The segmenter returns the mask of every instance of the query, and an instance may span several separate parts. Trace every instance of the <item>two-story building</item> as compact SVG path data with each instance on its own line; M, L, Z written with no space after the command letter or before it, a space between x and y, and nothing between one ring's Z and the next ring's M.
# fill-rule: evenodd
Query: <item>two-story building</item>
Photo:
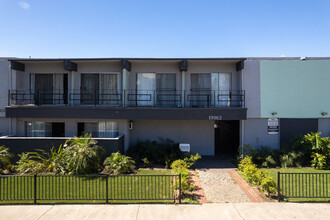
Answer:
M239 145L248 144L257 147L263 145L279 148L297 134L319 130L328 136L330 131L330 122L328 114L330 110L330 86L330 58L259 58L173 59L132 58L78 59L22 59L16 58L0 61L1 80L0 115L0 132L7 137L0 138L0 145L4 144L12 148L32 150L37 147L60 143L67 138L80 135L84 132L90 133L106 148L110 151L118 150L125 151L139 140L155 140L159 138L168 138L180 143L189 143L192 151L205 155L217 155L236 153Z

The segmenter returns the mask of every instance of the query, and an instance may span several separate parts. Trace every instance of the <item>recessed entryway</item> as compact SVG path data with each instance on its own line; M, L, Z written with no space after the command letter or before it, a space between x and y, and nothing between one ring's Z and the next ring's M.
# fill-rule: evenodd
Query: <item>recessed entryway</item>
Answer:
M214 136L215 150L215 154L216 156L227 155L233 155L237 154L239 145L239 120L224 120L222 121L215 121Z

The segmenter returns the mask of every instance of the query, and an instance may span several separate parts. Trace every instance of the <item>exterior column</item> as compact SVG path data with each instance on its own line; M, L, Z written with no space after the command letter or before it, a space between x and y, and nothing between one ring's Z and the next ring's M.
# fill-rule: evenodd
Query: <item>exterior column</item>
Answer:
M128 73L127 69L122 69L123 80L122 85L122 105L125 106L126 102L125 103L126 99L125 101L127 86L127 79Z
M123 78L122 85L122 106L125 107L126 103L126 97L127 91L129 87L129 73L131 69L131 63L127 60L121 60L122 76L123 74L122 80Z
M182 86L181 90L182 88L181 101L181 107L184 108L185 106L185 89L186 91L185 80L186 72L188 69L188 61L186 60L182 60L180 63L180 70L182 74Z
M74 77L75 79L74 75L75 77L75 71L71 71L71 94L72 94L76 93L74 92L75 86L75 82ZM67 100L69 101L71 106L75 105L74 104L73 102L75 101L71 100ZM70 98L70 95L69 96Z
M186 71L183 71L181 72L182 76L182 84L181 89L182 87L182 91L181 98L182 96L181 101L181 106L182 108L185 107L185 77Z

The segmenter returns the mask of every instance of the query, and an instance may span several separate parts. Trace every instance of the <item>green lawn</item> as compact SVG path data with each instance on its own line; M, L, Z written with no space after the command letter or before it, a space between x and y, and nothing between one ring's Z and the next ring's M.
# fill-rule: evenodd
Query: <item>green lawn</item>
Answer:
M170 170L140 170L137 175L125 176L113 176L107 179L106 177L84 176L65 176L60 178L53 176L39 176L37 179L37 203L105 203L107 194L109 203L167 203L172 202L177 193L172 186L175 176L155 176L158 175L170 175ZM14 177L0 178L0 204L9 203L32 203L34 196L34 180L33 176L25 176L23 177ZM15 201L18 199L23 199L25 200Z
M285 176L281 176L281 181L280 185L283 186L281 192L284 196L286 195L290 196L299 197L305 195L313 197L314 196L325 196L330 197L330 175L307 175L309 176L299 174L294 176L290 175ZM330 171L322 170L318 170L308 167L303 168L289 168L267 169L269 173L277 182L278 176L278 172L285 173L330 173ZM297 202L330 202L330 198L289 198L288 201ZM321 185L320 182L326 183Z

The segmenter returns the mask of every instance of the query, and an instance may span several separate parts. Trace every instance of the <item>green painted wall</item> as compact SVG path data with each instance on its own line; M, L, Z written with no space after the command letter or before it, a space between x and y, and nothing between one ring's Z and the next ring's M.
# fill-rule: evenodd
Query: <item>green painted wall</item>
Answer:
M330 117L330 60L306 60L302 61L298 60L285 60L281 61L260 61L260 81L261 117L272 117L272 112L278 112L276 117L285 118L324 118L320 113L325 112L329 114L325 117Z

